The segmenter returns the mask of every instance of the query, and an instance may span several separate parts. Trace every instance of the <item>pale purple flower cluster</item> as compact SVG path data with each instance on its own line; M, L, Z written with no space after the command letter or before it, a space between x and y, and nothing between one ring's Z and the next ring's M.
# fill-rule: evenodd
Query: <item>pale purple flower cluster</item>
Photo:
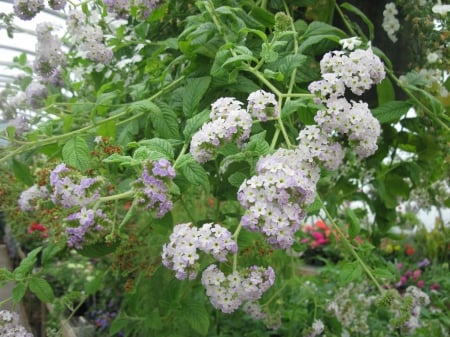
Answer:
M30 20L35 17L37 13L44 9L44 0L14 0L14 4L13 6L14 12L17 16L18 17L23 20Z
M72 10L68 15L66 22L69 32L79 45L79 50L83 53L85 57L92 61L105 64L110 61L113 55L112 51L108 48L107 48L103 42L103 33L100 27L91 25L86 22L86 17L84 13L78 10Z
M45 5L44 4L44 0L14 0L14 4L13 6L14 12L20 19L25 20L30 20L36 16L40 11L44 9ZM64 8L66 4L66 0L48 0L49 6L54 10L60 10Z
M275 278L275 273L271 267L265 268L263 267L253 266L239 272L235 271L226 276L216 265L211 265L206 268L202 274L202 283L204 287L212 305L218 309L225 313L229 313L233 312L246 302L254 302L261 298L264 293L274 284Z
M323 163L326 168L330 170L335 170L342 164L344 157L344 152L340 144L332 141L331 138L326 135L322 129L315 125L310 125L301 130L297 139L300 141L298 147L302 159L311 162L316 159L320 162Z
M170 237L170 243L163 245L162 258L162 263L168 268L176 272L176 277L181 280L188 278L192 280L196 278L199 266L197 262L199 258L198 251L202 251L213 256L217 260L221 262L225 262L229 253L235 254L237 251L237 244L232 238L231 233L225 228L217 224L209 223L204 224L201 228L194 227L191 223L184 223L175 226Z
M35 203L39 200L45 200L50 196L49 192L45 186L39 186L35 184L23 192L22 192L18 200L19 208L23 211L33 211L36 207Z
M60 10L64 8L67 2L66 0L48 0L49 7L53 9L54 10Z
M257 174L246 180L241 185L238 192L238 200L246 210L241 220L243 227L251 231L257 231L263 233L267 238L267 242L276 248L286 249L294 243L294 235L299 229L299 225L306 215L305 208L315 200L317 182L320 176L320 172L317 166L311 161L303 160L300 149L294 150L288 150L280 148L273 154L260 158L256 168Z
M25 90L25 93L27 102L31 108L38 109L43 107L44 105L45 99L46 99L48 95L48 91L46 87L42 84L38 82L34 81L29 84Z
M169 183L176 175L175 171L170 162L166 159L161 159L157 161L146 161L143 166L142 175L132 184L136 194L136 200L138 205L142 205L149 210L156 210L156 217L161 217L163 216L172 209L173 205L169 195Z
M21 325L19 316L17 313L6 310L0 310L0 337L33 337L33 334L28 332L25 327Z
M67 227L66 231L68 235L68 246L73 247L80 250L83 246L83 244L86 240L86 235L93 232L103 232L105 225L110 223L110 221L101 209L86 209L86 207L82 207L80 211L70 215L65 219L68 221L74 221L78 222L78 226L74 227Z
M54 29L50 23L45 22L37 24L36 29L37 36L36 55L33 64L34 71L43 78L47 80L58 74L57 69L62 66L65 60L64 54L62 52L60 39L51 33Z
M315 117L315 120L325 133L332 134L335 132L348 136L349 144L355 151L362 159L371 155L378 149L377 140L381 132L381 128L377 119L372 115L367 103L363 102L357 102L353 101L349 102L344 98L338 98L327 100L327 109L318 111Z
M108 11L112 13L116 13L118 17L126 19L130 12L130 4L139 8L142 11L141 18L146 19L157 5L160 0L135 0L131 2L127 0L103 0L104 4L108 6Z
M51 197L53 202L58 205L62 205L63 207L68 208L75 206L86 206L100 197L100 189L99 184L101 183L100 178L94 178L83 176L79 176L75 171L68 168L64 162L54 167L56 168L50 172L50 184L53 190L53 193Z
M211 121L204 124L200 130L193 135L190 146L190 151L195 160L201 163L205 163L213 158L218 148L222 145L229 142L235 142L239 143L249 138L252 121L251 115L241 107L242 103L233 98L225 97L217 100L212 106L210 115Z
M319 96L322 100L331 97L343 96L346 87L350 89L355 95L360 95L365 91L371 88L372 85L380 83L385 78L385 72L383 64L379 57L374 54L371 48L367 49L357 49L349 53L341 51L335 51L326 53L320 62L320 66L322 77L321 81L312 82L308 87L309 91L315 94L319 94Z
M270 118L275 118L280 114L278 103L276 99L274 94L262 90L258 90L251 93L248 97L248 103L247 110L251 115L255 119L262 121L266 121Z
M14 127L15 131L15 135L20 137L21 136L26 132L30 130L30 124L26 116L17 115L15 119L9 120L7 126L9 126Z
M350 145L360 157L367 157L373 154L377 149L377 140L381 132L380 125L377 119L373 117L367 104L363 102L348 101L344 96L347 88L351 90L353 94L359 95L384 79L385 75L383 64L370 48L366 50L358 49L349 53L341 51L330 52L324 55L320 63L322 79L311 83L307 89L317 96L316 101L323 104L325 109L318 111L315 120L324 133L331 136L346 135Z

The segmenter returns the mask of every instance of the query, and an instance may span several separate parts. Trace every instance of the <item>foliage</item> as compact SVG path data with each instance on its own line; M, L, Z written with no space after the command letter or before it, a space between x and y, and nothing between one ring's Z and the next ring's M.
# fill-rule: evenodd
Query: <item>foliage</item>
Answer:
M2 92L1 109L7 124L2 137L8 144L0 149L0 199L6 222L28 255L13 272L1 269L1 281L16 281L11 300L18 303L28 289L44 302L54 303L58 315L74 316L88 303L99 335L118 336L280 336L403 335L423 336L428 331L443 332L450 326L445 314L449 293L444 262L448 257L447 222L429 233L422 230L416 239L426 238L426 249L419 254L433 261L426 277L440 267L440 289L397 288L395 284L401 276L393 258L379 250L397 226L410 227L419 221L399 209L406 202L410 208L448 207L448 150L450 121L445 93L449 85L441 63L434 63L440 89L428 85L419 69L397 78L395 66L373 40L377 32L369 14L348 3L329 1L183 1L167 0L159 3L136 1L125 7L112 1L92 1L67 5L67 28L60 41L53 26L38 26L37 56L31 65L24 54L15 59L15 67L25 73ZM303 274L301 267L310 253L324 265L318 275ZM319 231L300 231L302 225L323 218ZM432 36L447 34L447 17L439 17L442 30ZM315 239L313 247L306 239L308 232Z

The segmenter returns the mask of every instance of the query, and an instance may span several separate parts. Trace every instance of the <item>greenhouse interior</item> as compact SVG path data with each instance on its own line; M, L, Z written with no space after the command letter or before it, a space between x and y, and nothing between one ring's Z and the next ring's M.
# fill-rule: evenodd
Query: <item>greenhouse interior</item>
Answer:
M450 337L450 4L448 0L194 0L0 0L0 337L385 337Z

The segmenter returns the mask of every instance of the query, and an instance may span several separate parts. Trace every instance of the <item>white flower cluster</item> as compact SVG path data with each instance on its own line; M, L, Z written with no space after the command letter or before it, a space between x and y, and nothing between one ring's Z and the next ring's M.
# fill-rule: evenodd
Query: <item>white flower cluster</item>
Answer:
M35 184L26 190L22 192L18 200L18 204L19 208L23 211L33 211L36 206L36 201L43 200L47 199L50 194L48 190L45 186L39 186Z
M409 76L413 77L413 82L417 81L415 80L418 75L423 82L422 87L426 90L431 92L442 97L447 97L449 93L444 84L442 72L438 69L431 69L422 68L418 72L414 70L409 73L405 76L405 75L400 76L399 79L403 84L410 84ZM419 84L413 83L414 85L419 86Z
M276 248L287 249L294 243L294 235L299 229L299 225L306 215L305 208L314 201L316 194L316 185L320 175L319 169L312 161L304 160L303 153L300 149L290 150L280 148L273 154L260 158L256 168L257 174L246 180L242 183L238 191L238 200L246 210L241 220L242 226L248 230L262 232L266 237L267 242Z
M48 80L58 74L57 69L62 66L65 60L65 57L61 49L61 42L59 38L51 33L55 29L50 23L45 22L37 24L36 29L37 37L36 54L33 65L33 68L36 73L44 79Z
M48 95L48 91L46 86L37 81L34 81L29 84L25 90L26 101L31 108L38 109L43 107L44 106L44 102Z
M195 160L201 163L207 162L213 158L218 148L228 142L236 142L240 144L249 138L252 123L252 119L257 121L264 122L279 115L279 107L274 95L262 90L257 90L248 96L248 102L247 111L242 108L243 103L232 97L222 97L212 103L211 108L210 117L211 121L204 124L200 130L193 135L191 142L190 151Z
M240 106L244 104L234 98L226 97L217 100L212 106L210 115L211 121L204 124L200 130L193 135L190 146L190 151L195 160L201 163L205 163L213 158L218 147L229 142L241 142L249 138L252 122L251 115Z
M397 38L396 34L398 31L400 27L400 25L399 20L395 17L398 13L398 11L394 2L390 2L385 5L385 9L383 12L383 19L382 26L388 35L388 37L392 40L390 41L396 42Z
M175 226L171 235L169 244L163 244L162 259L162 263L168 268L176 272L176 277L181 280L188 278L192 280L196 278L199 266L197 263L199 256L197 252L199 250L211 255L217 260L221 262L226 262L228 253L237 253L237 244L232 238L231 233L225 228L217 224L209 223L204 224L201 228L194 227L191 223L184 223Z
M317 112L315 120L324 133L333 136L338 134L347 135L349 144L361 158L371 156L377 149L377 140L381 131L378 120L373 117L367 104L363 102L348 101L344 96L347 87L354 94L359 95L384 79L385 75L383 64L370 48L366 50L358 49L349 53L335 51L325 54L320 63L322 79L311 83L308 88L311 92L317 96L316 101L323 104L326 108Z
M108 48L107 48L103 42L103 30L97 25L92 25L87 22L85 14L78 10L72 10L68 15L66 22L69 34L74 38L76 43L79 44L80 51L82 55L92 61L104 64L108 63L111 59L113 55L112 51Z
M399 324L400 329L403 334L409 334L414 333L415 330L420 327L420 318L421 308L430 304L430 300L428 295L424 292L418 288L414 286L409 286L404 294L402 299L396 299L395 303L391 304L394 308L394 318L391 322L392 328L393 329L397 328Z
M26 331L25 327L20 324L20 320L18 314L11 312L7 310L0 310L0 337L33 337L33 334Z
M276 118L280 114L278 103L276 99L274 94L262 90L258 90L248 95L248 102L247 111L251 114L254 119L261 121L266 121L270 118Z
M239 272L235 271L226 276L216 265L211 265L205 269L202 275L202 283L213 306L225 313L231 313L238 309L243 303L248 302L252 303L260 299L265 292L272 286L275 280L275 273L271 267L266 268L255 266L250 267Z
M36 16L36 14L40 12L45 7L44 2L44 0L14 0L14 4L13 7L14 11L17 16L18 17L23 20L30 20Z
M30 20L36 16L39 12L45 8L44 0L14 0L13 8L15 13L20 19L25 20ZM66 0L48 0L49 7L55 10L60 10L64 8L66 4Z
M324 330L325 327L324 324L321 320L317 319L313 321L313 323L311 328L309 329L308 334L303 337L316 337L320 335L321 335Z

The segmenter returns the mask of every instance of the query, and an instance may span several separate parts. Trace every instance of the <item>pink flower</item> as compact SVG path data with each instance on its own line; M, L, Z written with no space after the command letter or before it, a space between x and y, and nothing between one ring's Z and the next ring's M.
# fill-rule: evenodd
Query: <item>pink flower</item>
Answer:
M434 291L438 291L440 288L439 284L435 283L434 283L430 286L430 290Z
M416 269L412 274L413 279L418 279L421 275L422 273L420 269Z
M423 288L424 286L424 281L423 280L419 280L417 283L417 285L419 288Z
M400 270L403 268L403 264L400 262L398 263L397 264L397 269Z
M405 276L401 276L400 280L401 284L405 284L407 281L407 277Z

